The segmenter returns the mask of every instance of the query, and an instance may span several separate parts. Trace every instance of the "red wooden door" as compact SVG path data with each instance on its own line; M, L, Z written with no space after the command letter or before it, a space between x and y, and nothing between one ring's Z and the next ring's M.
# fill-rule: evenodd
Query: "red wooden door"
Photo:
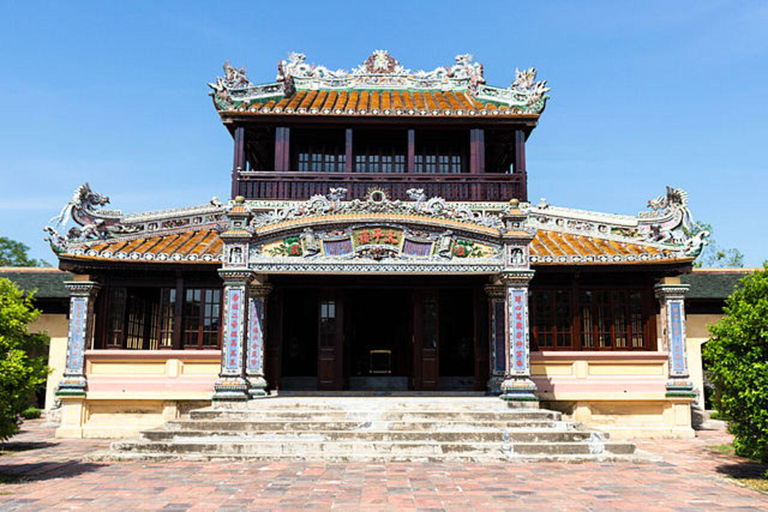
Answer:
M414 295L414 323L413 327L414 367L414 389L421 391L437 390L439 382L439 313L437 292L432 290L416 291Z
M343 352L344 326L343 303L338 294L320 295L319 306L318 347L318 377L317 386L318 390L342 390L344 385L343 366Z

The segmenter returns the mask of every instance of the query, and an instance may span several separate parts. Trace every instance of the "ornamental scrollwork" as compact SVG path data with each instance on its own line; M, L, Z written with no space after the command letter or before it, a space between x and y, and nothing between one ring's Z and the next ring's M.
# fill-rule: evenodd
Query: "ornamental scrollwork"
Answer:
M349 201L342 200L346 195L346 188L337 188L332 190L327 196L316 195L304 202L255 215L251 222L251 227L258 229L286 221L322 215L375 214L390 214L413 215L438 219L459 221L479 226L497 229L501 232L506 231L500 214L478 213L458 204L446 201L444 198L434 197L427 199L422 189L409 189L406 194L410 201L392 200L380 190L372 189L364 200L356 199Z

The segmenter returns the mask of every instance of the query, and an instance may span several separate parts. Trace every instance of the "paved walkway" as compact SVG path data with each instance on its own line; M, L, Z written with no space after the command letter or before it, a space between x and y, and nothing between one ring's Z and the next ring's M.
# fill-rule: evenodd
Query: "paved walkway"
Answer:
M87 440L53 440L52 430L37 422L26 423L25 431L0 449L5 453L0 456L0 510L151 510L327 509L366 510L394 509L429 510L603 510L690 510L713 509L768 510L768 496L739 486L736 479L759 475L762 468L737 457L713 454L705 446L727 443L730 437L720 429L701 431L695 440L640 441L639 448L664 456L665 461L653 463L577 464L549 463L530 464L390 463L203 463L181 462L153 463L132 462L94 463L80 461L84 453L106 447L108 442Z

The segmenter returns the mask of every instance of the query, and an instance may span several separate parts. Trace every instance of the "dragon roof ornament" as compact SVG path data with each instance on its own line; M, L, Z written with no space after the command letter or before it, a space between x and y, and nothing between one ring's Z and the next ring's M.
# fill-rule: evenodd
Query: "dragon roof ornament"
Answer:
M58 254L66 253L75 248L85 246L91 243L119 237L141 236L149 233L162 233L181 228L189 229L191 227L202 228L223 223L225 207L217 198L213 198L210 204L205 206L127 215L118 210L109 210L102 208L111 201L109 197L94 192L87 182L76 189L70 201L66 203L58 215L50 219L50 224L42 229L47 233L43 240L49 242L54 252ZM77 225L65 232L71 218Z
M544 199L537 205L523 205L523 209L529 214L527 223L530 228L551 230L578 235L587 235L620 242L643 243L678 254L679 257L696 258L708 242L709 233L703 230L694 221L688 205L688 194L681 189L667 186L666 194L653 199L648 202L649 211L641 212L636 216L607 214L559 207L549 205Z
M533 67L522 70L516 69L514 82L507 88L488 86L485 81L483 65L475 61L472 54L458 54L453 65L436 68L430 71L406 69L385 50L376 50L365 62L350 71L341 69L332 70L325 66L306 63L306 54L291 52L287 59L279 62L276 82L256 85L249 82L244 68L235 68L227 61L224 66L224 76L209 84L216 107L220 110L230 110L245 102L286 97L293 95L297 90L394 89L435 90L451 92L467 92L476 98L516 108L522 113L542 113L548 98L546 81L536 81L537 72Z

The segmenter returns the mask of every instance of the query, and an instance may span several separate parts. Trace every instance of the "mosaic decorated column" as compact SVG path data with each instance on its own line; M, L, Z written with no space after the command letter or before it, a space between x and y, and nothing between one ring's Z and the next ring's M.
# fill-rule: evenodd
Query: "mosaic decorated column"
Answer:
M224 281L223 334L221 371L219 377L214 386L213 400L221 402L235 402L248 400L248 384L245 378L244 361L248 301L247 288L253 277L253 273L246 269L221 269L219 273Z
M655 286L656 295L659 300L662 320L662 334L663 344L669 353L669 375L666 385L667 397L686 397L694 398L695 394L693 384L689 377L686 348L686 324L684 296L689 287L685 284L673 283L660 283Z
M246 366L246 377L249 387L248 392L250 398L259 398L267 395L266 389L267 383L265 378L264 367L265 326L267 298L272 289L270 284L251 284L249 288L248 309L248 332Z
M539 402L535 394L536 384L531 380L530 367L529 324L528 305L528 285L533 276L534 272L530 270L509 271L503 275L505 299L505 309L507 324L505 328L507 352L506 371L505 378L501 386L502 393L501 398L506 401L515 402L522 406L533 406Z
M57 396L81 396L85 395L87 383L84 371L84 356L85 352L91 344L93 335L94 305L95 299L100 287L98 283L91 281L72 281L64 283L70 294L70 306L66 364L63 376L58 387Z
M502 382L506 379L508 352L507 346L506 325L505 321L506 315L505 290L504 286L490 284L485 286L485 290L488 300L490 367L490 376L487 386L488 393L492 395L500 395Z

